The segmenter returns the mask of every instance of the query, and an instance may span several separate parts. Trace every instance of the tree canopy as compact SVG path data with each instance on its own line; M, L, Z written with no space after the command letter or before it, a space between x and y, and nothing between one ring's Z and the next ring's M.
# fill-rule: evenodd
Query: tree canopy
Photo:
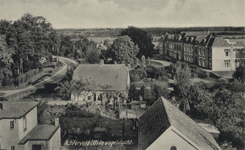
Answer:
M114 40L112 45L111 46L109 50L112 54L113 60L120 64L126 64L126 65L130 64L131 66L135 64L136 58L137 53L138 55L139 50L137 45L135 45L129 36L119 36L118 38Z
M151 38L146 31L143 30L135 27L128 27L128 28L123 30L120 35L121 36L122 36L126 35L130 37L135 44L136 45L138 45L139 49L139 53L137 55L138 58L140 59L143 54L146 58L153 56L152 55L152 54L154 46L152 43L152 39Z

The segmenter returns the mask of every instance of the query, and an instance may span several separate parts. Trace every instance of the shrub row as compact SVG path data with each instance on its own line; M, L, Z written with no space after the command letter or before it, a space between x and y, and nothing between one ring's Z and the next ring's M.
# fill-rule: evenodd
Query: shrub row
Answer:
M55 68L56 62L46 62L44 63L43 64L43 68Z
M14 79L14 85L17 86L18 86L22 84L32 77L33 76L37 74L38 72L39 74L39 69L35 69L31 70L23 74L18 76L18 77Z

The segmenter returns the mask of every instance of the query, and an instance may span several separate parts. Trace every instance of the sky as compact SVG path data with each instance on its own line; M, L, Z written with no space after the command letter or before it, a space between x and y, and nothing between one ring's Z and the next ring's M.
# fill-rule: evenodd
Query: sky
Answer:
M0 20L3 19L15 21L21 18L24 14L29 13L35 16L42 16L50 22L55 29L70 28L127 28L128 26L143 27L184 27L217 26L245 26L245 0L0 0Z

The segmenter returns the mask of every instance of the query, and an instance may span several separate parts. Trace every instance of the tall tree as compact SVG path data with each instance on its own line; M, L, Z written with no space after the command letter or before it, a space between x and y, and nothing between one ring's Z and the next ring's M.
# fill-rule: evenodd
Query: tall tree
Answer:
M112 54L113 60L117 61L117 63L121 64L123 63L127 65L128 64L132 65L131 66L135 64L136 56L138 54L139 50L138 46L134 44L130 37L128 36L119 36L118 38L114 40L112 45L111 46L109 50Z
M130 37L135 44L136 45L138 45L139 49L139 53L137 55L138 58L140 59L143 54L146 57L151 57L152 55L152 53L154 46L152 43L152 39L147 33L147 32L141 29L134 27L128 27L127 29L123 30L121 34L119 35L122 36L126 35Z

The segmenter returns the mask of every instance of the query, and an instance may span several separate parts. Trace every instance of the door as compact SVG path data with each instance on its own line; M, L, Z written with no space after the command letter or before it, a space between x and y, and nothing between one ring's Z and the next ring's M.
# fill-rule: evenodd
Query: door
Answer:
M32 145L32 150L41 150L41 145Z

